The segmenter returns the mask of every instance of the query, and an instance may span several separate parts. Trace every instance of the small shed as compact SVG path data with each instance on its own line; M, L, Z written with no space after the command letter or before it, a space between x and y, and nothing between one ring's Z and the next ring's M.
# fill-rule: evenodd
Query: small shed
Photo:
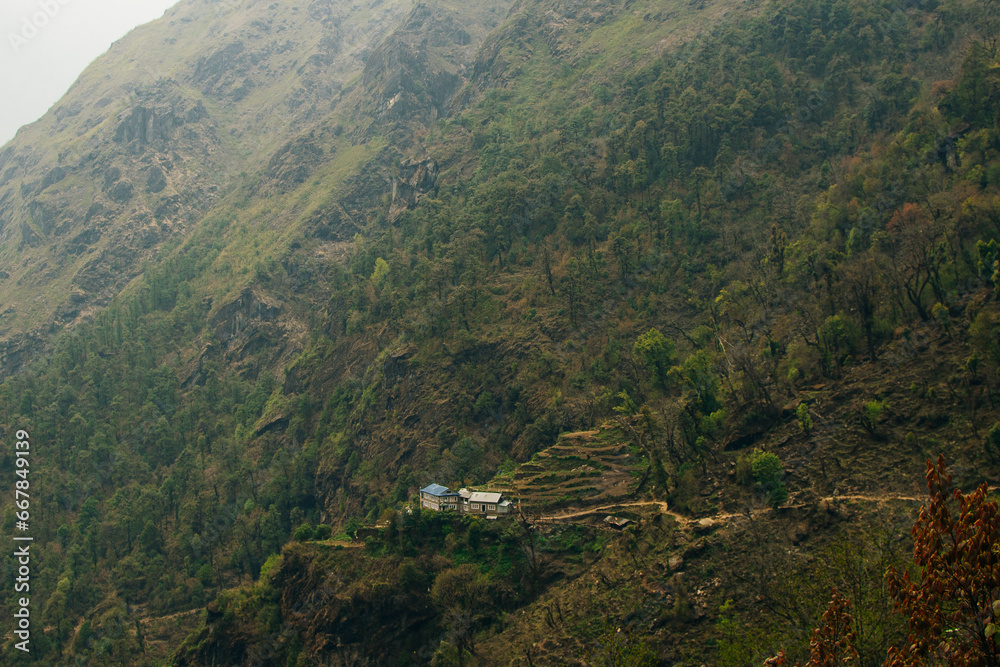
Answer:
M622 530L631 523L630 519L612 516L608 515L604 520L610 527L616 530Z

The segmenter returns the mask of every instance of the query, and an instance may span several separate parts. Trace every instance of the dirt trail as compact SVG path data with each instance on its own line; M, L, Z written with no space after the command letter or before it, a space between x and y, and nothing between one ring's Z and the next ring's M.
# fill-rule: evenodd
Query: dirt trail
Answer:
M720 513L694 518L670 511L667 503L662 501L641 501L643 502L616 503L540 517L536 521L547 522L568 520L610 510L633 507L652 506L659 507L661 513L672 517L681 525L696 524L707 519L714 521L722 521L739 517L748 517L748 512L726 513ZM927 502L929 498L894 494L853 494L832 496L821 498L818 502L854 501L892 502ZM782 506L782 509L799 509L812 506L803 503ZM749 516L756 516L760 514L773 511L769 508L764 508L749 511Z
M666 502L658 501L645 501L643 502L621 503L616 503L555 515L539 517L537 520L542 521L555 521L573 518L611 509L618 509L627 507L648 506L659 506L663 514L675 515L670 511Z
M867 495L840 495L827 497L820 499L825 501L848 500L857 500L878 501L880 502L891 501L925 502L929 501L929 497L925 496L918 497L893 494ZM792 507L806 506L804 504Z
M324 546L338 546L344 548L361 548L365 547L364 541L355 541L333 540L323 540L315 542Z

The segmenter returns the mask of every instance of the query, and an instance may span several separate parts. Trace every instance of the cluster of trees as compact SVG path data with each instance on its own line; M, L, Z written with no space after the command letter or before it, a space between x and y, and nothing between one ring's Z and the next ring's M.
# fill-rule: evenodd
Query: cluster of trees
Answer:
M487 451L529 455L562 426L595 424L624 406L651 404L675 468L697 459L724 434L760 432L778 418L780 406L808 379L839 376L850 364L877 359L896 331L920 320L953 332L970 292L993 282L996 182L992 175L998 135L997 119L978 110L988 108L997 84L989 64L990 8L981 3L791 2L730 25L640 68L611 90L602 82L586 97L587 75L559 71L511 90L489 91L479 105L436 127L428 140L443 152L467 141L477 153L473 178L446 183L391 225L380 219L358 243L319 337L333 339L386 325L396 335L419 345L423 362L460 365L462 373L443 371L456 398L455 424ZM570 343L557 354L544 349L514 363L497 363L467 354L538 331ZM967 23L980 31L954 81L930 86L931 64L960 55L957 27ZM995 331L987 308L977 369L990 397L997 379L987 342ZM858 423L878 437L876 422L862 409ZM566 92L538 100L534 86ZM557 394L551 402L526 398Z
M497 623L536 593L540 582L550 576L547 566L549 544L513 522L492 522L445 513L423 512L418 508L411 513L386 510L380 518L384 528L366 540L364 552L331 550L315 551L292 545L267 561L255 586L227 592L219 596L219 622L212 624L212 642L191 642L178 653L183 659L198 656L203 663L214 659L241 663L253 659L253 647L243 655L224 654L246 643L237 637L253 637L255 646L263 646L269 661L296 662L312 650L331 651L322 633L337 634L343 650L356 651L362 664L367 660L389 664L418 655L430 665L473 665L485 658L476 643L477 634Z
M112 303L89 325L62 339L47 361L0 384L0 416L5 424L21 424L41 445L32 467L46 498L32 518L33 535L49 544L33 582L37 599L46 601L39 620L55 628L32 644L40 655L57 655L71 645L75 655L100 661L142 650L140 638L125 611L140 603L149 615L166 614L209 602L218 588L255 577L269 555L276 553L303 519L317 520L314 486L315 448L288 448L273 440L255 438L259 449L246 456L254 425L279 389L269 373L247 382L210 359L192 386L183 387L176 362L181 351L206 332L207 302L193 294L189 281L204 270L211 258L210 248L204 256L183 255L148 270L134 292ZM105 601L113 612L89 619L84 631L74 634L78 619ZM8 508L2 521L13 530L14 511Z
M896 612L904 617L909 627L908 635L900 638L889 647L883 664L890 667L943 664L952 665L1000 665L1000 648L996 636L1000 613L1000 509L996 501L988 499L988 487L984 484L968 495L955 488L942 456L936 464L927 462L927 477L930 501L922 510L912 530L914 542L913 564L917 569L890 567L885 574ZM808 667L835 667L839 665L858 664L861 659L857 646L869 619L853 613L850 600L835 589L821 626L813 632ZM765 661L765 665L783 665L786 657L780 652L776 657Z

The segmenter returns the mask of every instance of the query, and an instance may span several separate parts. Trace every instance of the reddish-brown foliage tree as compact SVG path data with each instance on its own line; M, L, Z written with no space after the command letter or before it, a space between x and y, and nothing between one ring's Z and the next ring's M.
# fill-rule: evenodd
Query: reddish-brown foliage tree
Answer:
M810 645L810 660L805 667L835 667L842 664L848 664L858 659L858 654L854 646L854 619L850 612L850 602L840 596L834 588L830 605L822 617L823 625L815 630Z
M854 619L850 612L850 604L848 600L839 596L838 591L834 589L829 607L822 617L823 624L814 630L810 646L810 659L804 667L835 667L839 665L850 664L858 659L858 654L854 646ZM763 667L780 667L787 662L783 651L776 656L765 661ZM800 663L796 667L803 667Z
M1000 511L997 502L988 500L988 487L985 483L968 495L953 487L953 480L941 455L936 465L927 461L927 478L930 501L922 510L911 531L914 539L913 561L920 573L916 582L909 571L900 573L894 566L885 574L897 611L909 620L910 634L902 646L890 648L884 667L922 667L928 665L947 665L951 667L1000 667L1000 649L996 642L1000 635ZM835 592L830 607L823 617L823 626L814 631L810 660L805 667L831 667L858 659L853 644L853 619L849 611L849 603ZM776 666L784 665L786 660L783 652L763 664Z
M919 581L914 581L909 572L900 573L892 567L886 576L898 610L909 618L911 634L903 647L891 649L885 664L891 667L942 664L958 667L994 667L1000 665L1000 652L988 627L998 621L992 604L1000 597L1000 514L997 503L987 500L988 487L984 484L968 495L955 488L941 456L936 466L928 461L927 479L931 499L928 507L923 508L912 530L914 541L914 562L920 570Z

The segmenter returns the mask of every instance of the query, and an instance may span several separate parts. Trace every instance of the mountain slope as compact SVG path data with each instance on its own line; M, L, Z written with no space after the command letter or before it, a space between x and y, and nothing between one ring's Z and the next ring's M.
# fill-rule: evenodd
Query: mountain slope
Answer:
M375 93L379 72L389 66L378 55L402 47L393 43L415 21L408 3L336 4L317 2L300 9L289 4L184 2L169 11L162 20L136 30L90 67L65 96L43 119L25 129L3 149L0 189L0 260L5 306L3 333L9 345L26 334L37 340L50 324L70 327L116 296L147 262L190 235L199 220L219 205L221 197L241 182L240 174L257 173L259 163L267 163L266 185L281 193L295 188L334 150L333 135L344 131L335 108L345 103L356 120L358 101L342 102L356 88L368 104L376 104L378 95L393 97L403 83L387 79ZM454 71L462 66L461 53L442 53ZM479 29L462 37L470 49ZM13 356L3 363L7 372L18 367Z
M925 458L946 452L964 485L995 477L998 431L997 152L995 17L978 2L686 2L639 0L440 2L184 3L119 43L90 69L51 113L2 150L0 171L1 429L28 429L45 446L34 463L41 506L32 522L40 543L38 660L44 663L241 664L255 656L290 662L548 664L620 653L636 663L746 664L779 647L801 657L828 593L804 582L836 583L850 568L823 568L831 552L850 548L837 534L873 535L885 520L869 510L831 507L836 496L894 500L891 526L905 526ZM525 497L526 521L488 527L407 513L406 504L425 483L505 485L512 478ZM564 450L559 434L599 428L614 453ZM639 526L616 534L593 511L613 504ZM906 551L893 529L890 549L850 553L866 567ZM347 535L382 520L362 551ZM316 523L342 534L302 546ZM882 644L898 641L900 626L885 621ZM755 460L778 467L767 479L754 477ZM361 630L372 626L392 639L372 644ZM309 595L324 581L333 591L317 605Z

